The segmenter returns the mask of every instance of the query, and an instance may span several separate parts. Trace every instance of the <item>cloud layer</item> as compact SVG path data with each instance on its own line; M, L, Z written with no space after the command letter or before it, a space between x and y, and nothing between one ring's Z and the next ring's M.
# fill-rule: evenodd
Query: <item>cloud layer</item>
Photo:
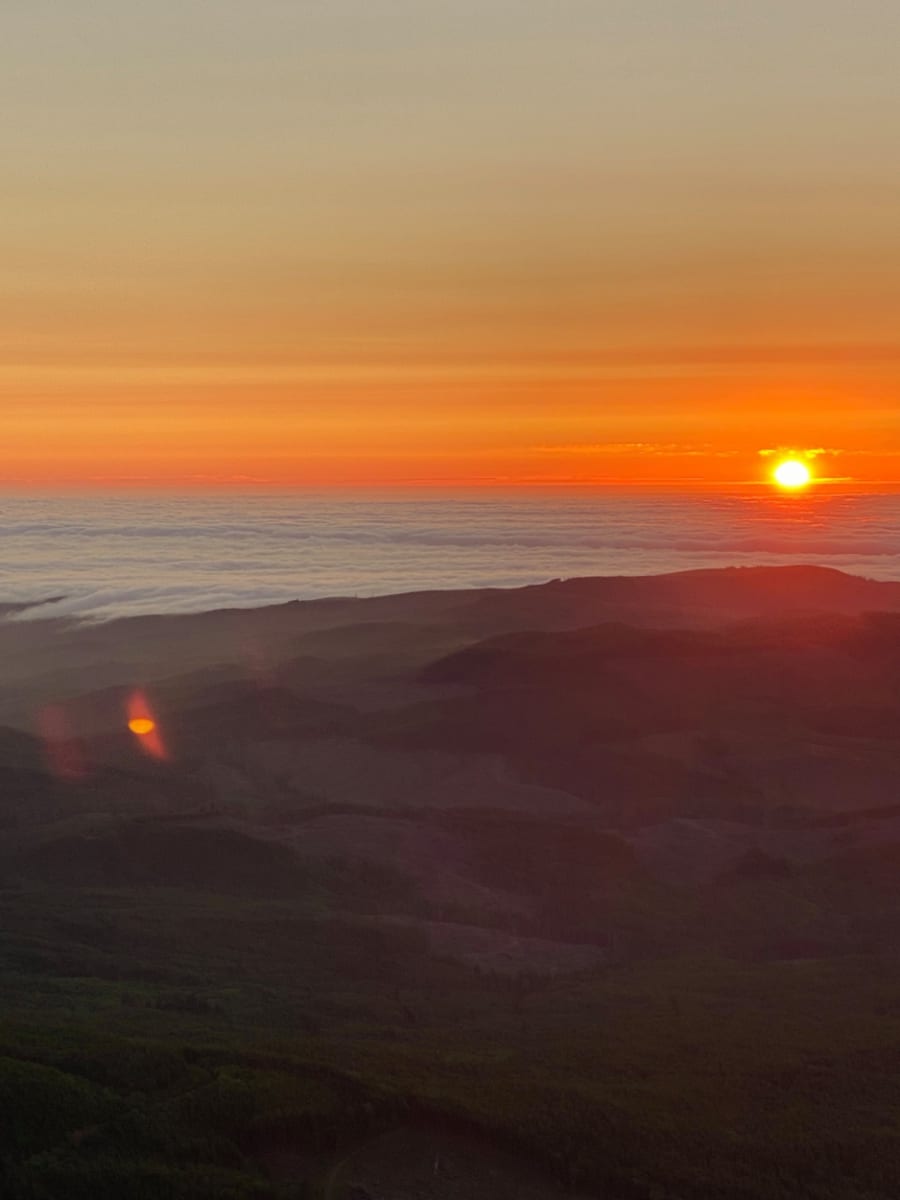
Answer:
M223 607L248 607L330 595L372 595L419 589L522 585L557 577L597 574L639 574L749 563L816 562L878 578L900 578L900 496L811 494L783 499L759 489L753 494L701 496L602 494L538 494L344 498L304 495L46 498L5 497L2 510L4 553L0 571L0 602L66 597L25 613L18 620L63 615L100 619L149 613L203 611Z

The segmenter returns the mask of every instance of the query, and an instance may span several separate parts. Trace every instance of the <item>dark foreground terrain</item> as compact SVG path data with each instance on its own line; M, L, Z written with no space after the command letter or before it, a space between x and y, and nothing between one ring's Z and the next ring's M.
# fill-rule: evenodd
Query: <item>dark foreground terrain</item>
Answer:
M563 1195L621 1200L872 1200L900 1195L900 588L814 568L758 568L635 579L574 580L509 591L446 592L80 626L10 609L0 621L0 1194L6 1200L301 1200L536 1200ZM157 723L151 736L128 732L135 713Z

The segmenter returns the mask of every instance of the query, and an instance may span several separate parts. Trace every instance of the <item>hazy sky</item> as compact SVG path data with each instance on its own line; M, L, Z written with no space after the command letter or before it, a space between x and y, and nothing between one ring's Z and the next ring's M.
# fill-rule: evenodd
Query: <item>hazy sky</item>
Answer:
M0 208L0 472L9 482L266 480L307 483L750 477L763 469L762 447L826 447L823 473L900 481L900 9L895 0L213 0L6 0L0 11L0 94L3 106Z

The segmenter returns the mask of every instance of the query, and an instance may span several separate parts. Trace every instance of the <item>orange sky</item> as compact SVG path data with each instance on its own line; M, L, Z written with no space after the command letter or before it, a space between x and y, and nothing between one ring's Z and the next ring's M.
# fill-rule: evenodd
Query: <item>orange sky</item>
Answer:
M4 130L0 294L0 481L10 485L394 484L735 483L765 475L765 448L817 449L816 473L869 485L900 483L900 200L895 164L900 135L900 81L892 63L897 17L892 2L821 0L814 28L807 7L768 0L736 7L709 0L609 2L334 0L327 6L235 1L133 7L97 0L64 9L49 0L11 0L0 55L8 109L17 118Z

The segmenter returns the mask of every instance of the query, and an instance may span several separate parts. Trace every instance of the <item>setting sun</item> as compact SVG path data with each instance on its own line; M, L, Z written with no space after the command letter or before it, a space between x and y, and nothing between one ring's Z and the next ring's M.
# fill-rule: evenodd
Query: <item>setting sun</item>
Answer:
M806 487L811 481L811 471L805 463L795 459L789 459L779 463L773 472L773 479L779 487L792 490Z

